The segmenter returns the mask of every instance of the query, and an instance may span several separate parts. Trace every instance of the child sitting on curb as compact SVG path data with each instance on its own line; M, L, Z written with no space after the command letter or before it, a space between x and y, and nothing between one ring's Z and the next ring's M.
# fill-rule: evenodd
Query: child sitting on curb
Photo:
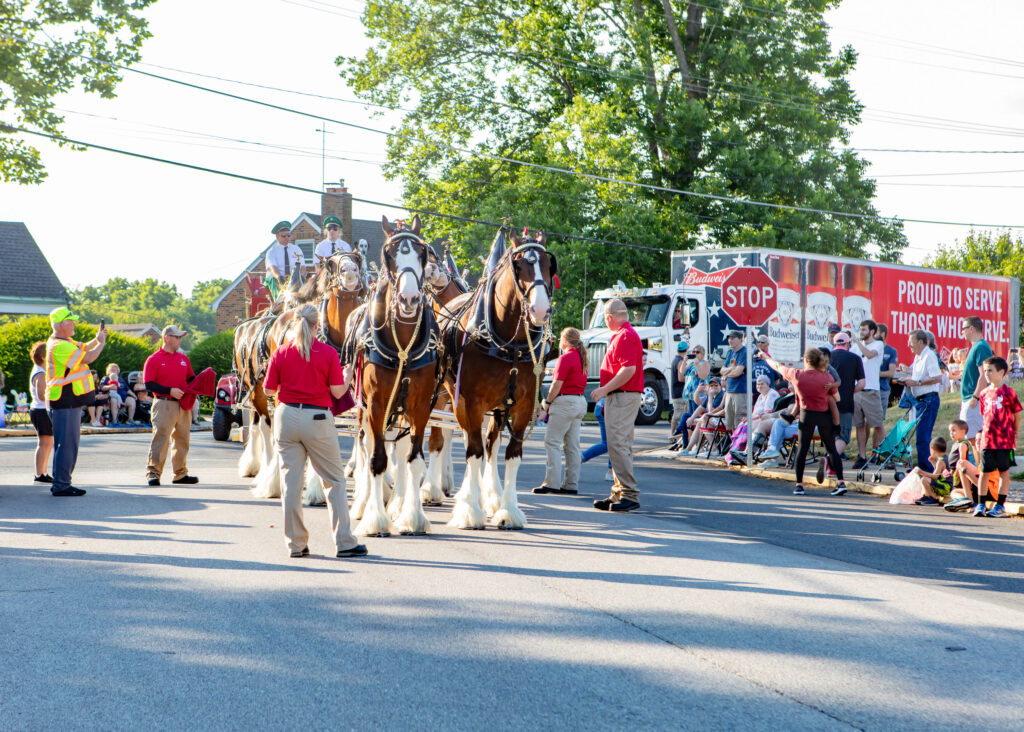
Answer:
M952 474L947 463L947 444L945 438L937 437L930 442L930 462L934 472L925 472L919 467L915 467L913 472L917 473L922 483L924 495L914 502L918 505L938 505L940 501L937 496L948 496L952 489Z
M955 512L969 509L974 505L971 498L972 490L977 486L978 470L972 460L973 456L970 442L966 438L969 427L966 421L958 419L950 423L948 429L952 445L949 451L949 468L953 475L953 489L950 494L951 500L943 507L948 511Z

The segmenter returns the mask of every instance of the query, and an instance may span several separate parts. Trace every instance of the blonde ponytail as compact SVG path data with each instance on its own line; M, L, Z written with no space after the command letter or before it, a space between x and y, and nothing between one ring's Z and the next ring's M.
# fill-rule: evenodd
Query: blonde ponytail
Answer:
M295 309L293 321L287 332L289 341L296 345L303 358L308 362L310 357L313 335L318 322L318 312L316 307L311 304L305 304Z
M583 374L588 374L588 355L587 350L581 340L581 334L576 328L568 327L561 332L560 337L565 339L569 346L577 351L580 357Z

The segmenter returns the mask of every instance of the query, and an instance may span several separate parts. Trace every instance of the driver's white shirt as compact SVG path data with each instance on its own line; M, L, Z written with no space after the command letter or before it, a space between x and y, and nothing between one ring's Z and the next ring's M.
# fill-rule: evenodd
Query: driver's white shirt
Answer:
M353 250L351 245L339 237L339 238L334 244L334 249L332 252L332 243L329 238L323 240L316 246L315 253L318 257L327 258L337 251L352 252Z
M287 251L288 263L289 261L288 270L289 274L298 266L302 266L302 253L300 247L296 244L290 243L285 247L275 242L273 246L268 250L265 259L265 266L269 274L269 266L275 266L282 277L285 275L285 252Z

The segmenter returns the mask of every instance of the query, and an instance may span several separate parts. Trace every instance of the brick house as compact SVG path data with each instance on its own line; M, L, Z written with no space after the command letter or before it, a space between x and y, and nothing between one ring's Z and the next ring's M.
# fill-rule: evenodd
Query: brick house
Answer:
M321 214L302 212L292 221L290 241L300 246L307 269L313 271L315 246L327 236L322 227L322 219L333 214L342 221L342 239L356 247L361 239L367 242L370 261L379 261L381 248L384 240L380 220L353 220L351 213L352 196L343 183L329 186L321 196ZM216 313L216 328L218 332L233 329L238 323L247 318L247 301L249 294L245 280L247 276L255 276L262 280L265 275L264 261L266 253L276 242L271 236L270 241L258 252L253 260L224 290L210 306Z

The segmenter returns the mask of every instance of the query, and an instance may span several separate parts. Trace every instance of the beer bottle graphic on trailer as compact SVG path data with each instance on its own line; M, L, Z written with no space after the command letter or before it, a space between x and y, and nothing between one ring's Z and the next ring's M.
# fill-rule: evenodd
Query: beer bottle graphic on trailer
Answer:
M770 255L767 262L769 275L777 283L777 310L768 322L769 352L773 358L786 365L799 365L802 358L801 339L801 290L802 276L800 259L788 256Z
M857 334L860 323L868 319L872 319L872 301L873 273L871 267L862 264L844 263L842 270L842 309L841 326L844 330L848 329Z
M805 278L807 303L805 320L806 324L806 346L811 347L830 347L828 328L831 323L839 323L839 315L837 311L838 279L838 265L834 262L809 259L805 261Z

